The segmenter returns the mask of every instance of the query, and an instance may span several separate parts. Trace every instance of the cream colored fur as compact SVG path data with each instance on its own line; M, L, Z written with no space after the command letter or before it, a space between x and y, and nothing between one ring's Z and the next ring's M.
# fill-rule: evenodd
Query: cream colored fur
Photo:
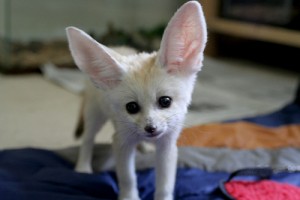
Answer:
M91 162L93 143L95 135L108 118L112 119L116 132L114 136L113 148L116 161L116 170L120 191L119 200L139 200L134 164L135 150L138 143L145 141L153 143L156 147L156 183L155 200L173 200L177 158L177 151L176 142L182 128L187 108L190 102L196 76L202 65L203 53L206 42L206 25L201 6L198 2L193 1L185 4L178 10L169 23L165 31L159 51L150 54L144 53L124 56L109 48L98 43L85 33L77 28L71 27L67 28L67 34L72 55L78 67L89 76L92 82L86 92L83 112L85 128L78 161L75 170L82 172L92 172ZM129 112L127 106L131 102L136 103L140 109L134 114ZM166 97L172 100L168 107L161 106L160 99ZM148 130L149 125L154 130Z

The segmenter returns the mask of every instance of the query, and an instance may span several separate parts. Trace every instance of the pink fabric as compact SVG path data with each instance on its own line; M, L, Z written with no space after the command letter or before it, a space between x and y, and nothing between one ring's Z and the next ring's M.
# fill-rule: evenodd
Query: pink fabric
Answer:
M228 193L233 197L238 200L300 200L300 188L289 184L281 183L276 182L268 180L263 180L261 181L254 182L246 181L231 181L225 184L225 187Z

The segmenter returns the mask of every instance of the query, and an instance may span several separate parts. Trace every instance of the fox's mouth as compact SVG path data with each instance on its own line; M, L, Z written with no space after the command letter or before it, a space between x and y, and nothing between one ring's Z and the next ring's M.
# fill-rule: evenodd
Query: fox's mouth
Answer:
M160 137L160 136L164 134L161 132L155 132L153 133L147 133L145 134L146 138L156 139Z

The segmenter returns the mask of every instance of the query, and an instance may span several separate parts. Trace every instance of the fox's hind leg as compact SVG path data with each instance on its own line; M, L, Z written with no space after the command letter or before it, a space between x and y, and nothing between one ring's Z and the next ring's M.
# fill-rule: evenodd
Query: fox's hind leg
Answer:
M82 143L79 151L79 155L75 169L78 172L92 173L92 167L91 165L93 148L94 144L95 137L99 130L100 130L107 120L107 116L102 112L97 101L97 99L90 96L87 97L89 98L85 98L83 102L82 119L83 119L80 126L79 124L79 127L83 128L83 134ZM79 131L81 129L77 129L76 134L78 136L80 136Z

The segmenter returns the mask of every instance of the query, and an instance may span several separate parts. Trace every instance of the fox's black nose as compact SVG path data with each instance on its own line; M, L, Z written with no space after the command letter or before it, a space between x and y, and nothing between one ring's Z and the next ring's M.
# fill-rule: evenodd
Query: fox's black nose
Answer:
M151 133L151 134L155 132L157 128L155 127L157 126L151 125L146 125L144 129L146 132Z

